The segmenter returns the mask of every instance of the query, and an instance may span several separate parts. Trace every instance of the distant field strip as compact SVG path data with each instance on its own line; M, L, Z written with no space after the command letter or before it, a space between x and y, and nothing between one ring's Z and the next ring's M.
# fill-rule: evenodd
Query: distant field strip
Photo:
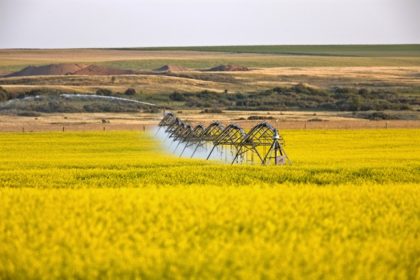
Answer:
M281 167L233 166L198 160L181 159L165 154L152 135L136 132L30 133L0 133L0 275L0 279L136 278L157 279L204 279L227 278L258 279L417 279L420 272L420 203L420 129L386 129L380 130L282 130L289 156L294 165Z
M125 69L140 70L153 70L165 64L172 64L195 69L203 69L213 67L220 64L235 64L244 65L248 67L300 67L349 67L372 66L420 66L420 57L349 57L301 56L256 56L237 58L225 58L222 54L220 58L206 59L202 59L198 58L194 59L183 58L177 59L151 59L116 61L103 62L104 65Z
M407 56L420 56L420 45L416 44L410 45L260 45L238 46L208 46L186 47L172 47L150 48L144 48L124 49L127 50L139 50L162 51L177 50L188 51L222 52L245 53L277 54L290 55L313 55L336 56Z
M0 72L7 72L16 71L28 65L41 65L55 63L89 63L104 64L121 68L149 70L154 69L166 64L174 64L186 67L197 68L207 68L222 64L241 64L251 67L314 67L337 66L341 67L360 66L420 66L420 45L353 45L331 46L303 46L235 46L189 47L110 49L92 49L10 50L0 50Z
M17 71L29 65L42 65L56 63L81 63L86 62L123 69L138 70L151 70L156 69L166 64L171 64L194 69L204 69L216 66L222 64L237 64L255 68L278 67L360 67L365 66L367 67L374 66L378 67L383 66L420 66L420 56L410 57L406 56L384 57L356 57L334 56L318 56L274 55L262 56L230 57L226 57L221 54L220 57L210 58L194 58L186 56L182 56L177 59L171 58L147 58L124 60L119 60L118 57L110 60L94 60L80 61L80 59L58 59L51 57L51 59L45 59L41 61L24 60L18 61L9 61L5 60L0 63L0 70L7 72Z

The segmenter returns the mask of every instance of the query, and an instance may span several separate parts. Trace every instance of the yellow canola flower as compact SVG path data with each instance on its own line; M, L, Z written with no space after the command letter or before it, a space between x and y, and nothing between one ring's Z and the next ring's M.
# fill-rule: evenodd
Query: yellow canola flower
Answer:
M0 266L0 279L136 278L153 279L207 279L222 278L261 279L418 279L420 264L420 203L420 137L419 130L377 130L285 131L286 149L293 162L291 166L274 167L254 166L234 166L200 160L180 159L162 151L159 145L150 135L132 132L38 133L24 134L0 133Z

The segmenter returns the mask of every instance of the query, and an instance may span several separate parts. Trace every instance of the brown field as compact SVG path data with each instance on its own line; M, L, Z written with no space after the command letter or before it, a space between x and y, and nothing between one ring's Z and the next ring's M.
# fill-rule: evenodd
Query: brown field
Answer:
M227 91L231 93L260 91L280 86L288 86L300 83L325 89L336 87L363 88L374 90L395 92L412 96L418 96L420 89L420 56L351 56L290 55L243 53L232 53L179 50L159 50L153 51L135 50L85 49L68 49L66 50L0 50L0 74L7 74L30 65L43 65L53 63L82 63L135 71L133 75L69 75L45 76L0 77L0 86L12 93L28 92L33 89L42 89L70 93L94 93L101 88L111 89L113 93L122 93L128 88L134 88L141 98L161 94L165 96L175 91L197 93L205 90L217 92ZM138 129L156 124L161 115L137 113L131 114L89 114L54 114L35 117L0 116L0 131L23 131L63 130L87 130ZM239 112L228 111L217 115L199 114L195 111L184 111L184 117L194 122L207 122L213 119L224 121L234 121L248 127L256 122L239 119L254 115L267 115L274 116L274 121L279 128L317 128L420 127L417 121L372 121L357 119L349 112ZM217 65L229 63L247 66L251 71L219 72L201 71ZM175 69L188 69L188 71L162 72L151 71L165 64L173 64ZM170 101L166 105L170 107L177 104ZM419 114L415 107L411 114ZM102 119L110 120L110 123L102 123Z
M252 64L257 65L270 64L272 68L276 64L279 66L293 66L305 64L307 66L333 65L342 66L420 66L420 57L403 55L378 57L374 56L331 56L309 55L289 55L227 52L213 52L182 50L157 50L153 51L137 50L90 49L35 49L31 50L19 49L0 49L0 67L18 66L23 67L30 64L37 65L55 63L88 63L107 62L130 61L141 61L156 60L160 61L164 64L168 64L167 61L176 61L183 62L193 60L204 62L213 60L221 62L228 61L240 63L243 62L253 62Z
M62 63L85 62L85 63L130 60L135 60L158 59L163 61L168 60L178 60L194 58L198 57L202 59L210 59L219 57L218 53L208 52L180 51L134 51L127 51L99 49L69 49L35 50L4 49L0 51L0 66L11 66L15 65L24 66L31 64L37 65L41 64ZM226 57L248 57L249 55L245 54L235 55L225 54Z
M353 118L349 118L351 112L338 113L314 112L269 112L227 111L221 114L202 114L195 110L187 111L177 112L178 115L192 124L209 124L211 121L216 120L226 123L233 122L240 125L245 128L250 128L259 122L266 121L274 125L280 129L352 129L375 128L420 128L420 121L403 121L399 120L377 121L364 120ZM0 115L0 131L5 132L30 132L53 131L99 131L122 130L143 130L150 129L156 126L161 118L163 114L139 113L67 113L65 114L46 114L36 117L14 116ZM259 120L239 120L242 118L246 118L251 115L256 116L268 116L275 119ZM320 121L310 121L315 118L322 120Z
M0 78L0 85L11 92L20 92L35 88L50 89L57 89L74 92L94 93L99 88L108 88L115 92L123 92L129 87L135 88L139 92L148 93L166 93L175 91L188 92L198 92L204 90L220 92L227 90L231 92L262 90L280 86L304 83L318 87L347 86L358 86L372 88L385 88L389 90L405 88L415 88L420 87L420 67L311 67L303 68L277 67L273 68L256 69L244 72L204 72L194 71L174 73L158 74L154 73L131 75L110 76L36 76Z
M153 51L137 50L89 49L38 50L0 50L0 74L7 74L21 69L29 65L40 65L62 63L88 63L135 71L137 75L99 76L40 76L0 78L0 86L11 92L23 92L32 89L58 89L64 91L83 93L93 93L99 88L108 88L115 92L122 92L130 86L140 92L148 94L178 91L183 92L197 92L205 90L220 92L227 90L231 92L246 92L299 83L306 83L316 87L349 86L353 87L384 88L388 90L403 89L409 93L420 87L420 57L416 56L383 57L369 56L344 56L290 55L246 53L209 52L180 50L157 50ZM201 71L220 64L236 64L249 67L252 71L238 72L205 72ZM171 64L192 70L184 72L160 73L150 71L166 64Z

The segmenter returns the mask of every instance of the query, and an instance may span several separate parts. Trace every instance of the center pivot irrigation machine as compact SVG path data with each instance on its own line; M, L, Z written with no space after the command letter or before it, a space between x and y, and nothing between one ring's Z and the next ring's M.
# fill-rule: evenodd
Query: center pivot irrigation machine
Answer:
M209 151L206 158L210 159L213 153L217 150L221 158L232 163L260 163L263 165L282 165L290 162L283 148L284 142L277 129L265 122L260 123L247 132L239 126L234 124L230 124L225 127L220 122L213 122L207 128L201 124L194 127L184 122L173 114L169 112L165 114L159 124L157 135L163 128L166 137L173 140L172 144L178 142L174 150L175 153L179 146L185 145L180 154L181 157L189 147L192 151L191 157L193 157L200 148Z

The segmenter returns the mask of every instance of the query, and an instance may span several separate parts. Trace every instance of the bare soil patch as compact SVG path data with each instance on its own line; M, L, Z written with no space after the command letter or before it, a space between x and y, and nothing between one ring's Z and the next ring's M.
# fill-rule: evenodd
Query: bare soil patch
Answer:
M37 76L53 76L76 75L123 75L132 74L135 72L131 70L118 69L96 65L75 64L67 63L62 64L52 64L40 66L29 66L19 71L7 75L7 77Z
M71 74L76 75L121 75L134 74L134 71L130 70L119 69L106 67L97 65L90 65Z
M190 69L189 68L177 65L165 65L163 66L158 68L153 70L153 71L158 72L177 72L190 71Z
M83 69L87 67L87 65L82 64L66 63L68 64L65 63L61 64L52 64L40 66L28 66L19 71L9 74L8 77L23 76L30 76L51 75L66 75L74 73Z
M229 64L227 65L219 65L215 67L209 69L208 71L225 71L229 72L238 71L248 71L250 70L248 67L239 65L233 65Z

